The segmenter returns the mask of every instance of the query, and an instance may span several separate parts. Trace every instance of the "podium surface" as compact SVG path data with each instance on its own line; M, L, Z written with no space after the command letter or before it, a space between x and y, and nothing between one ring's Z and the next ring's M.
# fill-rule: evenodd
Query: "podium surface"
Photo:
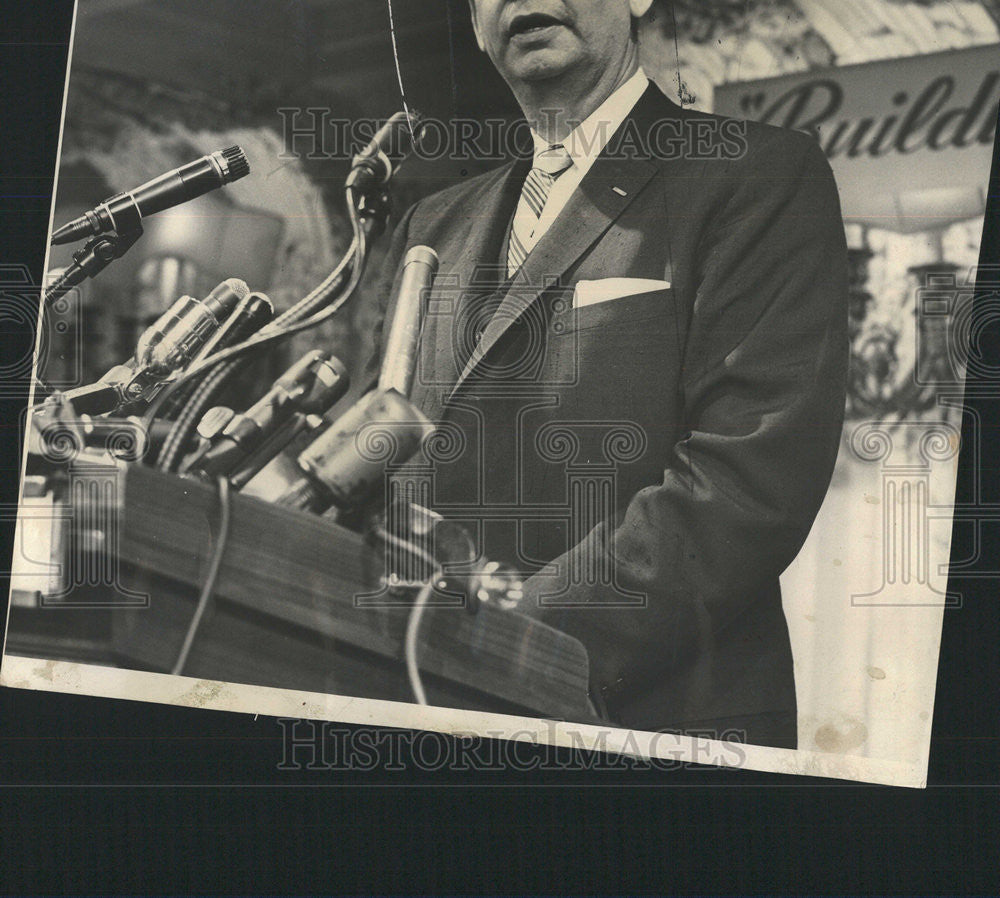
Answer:
M404 663L404 637L412 606L380 588L381 560L362 536L323 518L234 493L230 497L230 525L213 594L184 669L184 676L375 699L413 701ZM10 617L6 654L110 664L127 669L168 672L178 656L219 536L220 500L216 488L134 464L91 466L74 462L59 510L61 538L54 540L65 581L75 585L56 598L43 598L30 607L15 601ZM445 598L427 607L420 625L417 657L428 700L432 705L588 722L595 720L587 695L587 654L579 641L517 612L484 602L474 614L458 601ZM115 585L96 587L73 568L82 565L111 576Z

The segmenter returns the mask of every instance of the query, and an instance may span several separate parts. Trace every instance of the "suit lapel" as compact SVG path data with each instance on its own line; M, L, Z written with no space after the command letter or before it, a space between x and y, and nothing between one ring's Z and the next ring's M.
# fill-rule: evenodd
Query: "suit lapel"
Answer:
M521 315L549 288L557 284L568 269L586 253L620 216L656 173L657 165L645 159L621 159L603 155L598 158L552 226L528 256L521 270L515 277L451 392L449 399L459 390L478 365Z
M486 267L499 258L500 247L519 195L520 184L530 165L530 160L520 160L500 168L482 188L457 203L454 208L461 216L461 220L449 222L455 237L451 246L444 242L436 247L442 259L454 258L454 264L442 266L436 277L431 294L432 299L441 303L438 313L427 317L421 350L432 353L431 357L421 361L421 371L430 374L430 383L422 388L419 404L431 420L437 420L442 412L444 396L450 389L459 369L456 323L460 305L466 294L484 284Z

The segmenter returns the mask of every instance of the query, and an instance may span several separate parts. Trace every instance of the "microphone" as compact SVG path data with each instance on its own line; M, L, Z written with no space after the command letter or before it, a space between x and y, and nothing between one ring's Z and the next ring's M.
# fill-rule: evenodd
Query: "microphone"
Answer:
M221 283L202 302L186 295L182 297L145 331L138 341L133 361L135 370L159 376L169 375L185 367L195 354L230 315L239 303L250 294L249 287L241 279L231 278Z
M250 293L249 287L240 279L232 278L220 283L203 301L183 295L143 333L130 360L109 370L97 383L68 391L60 396L60 400L69 402L77 413L98 414L114 410L124 403L140 399L149 400L173 374L187 366L195 355Z
M330 353L314 350L299 360L276 381L268 392L248 409L225 420L224 426L209 438L209 445L185 466L183 473L195 472L210 477L229 474L258 450L295 416L321 415L343 397L349 388L350 379L345 366ZM204 422L208 428L214 429L210 423Z
M154 179L131 191L125 191L110 198L71 222L58 229L52 236L51 243L57 245L68 243L117 229L116 217L128 216L141 218L181 204L246 176L250 171L249 162L243 150L237 145L207 155Z
M378 386L379 390L394 390L405 398L410 396L416 369L425 296L431 287L439 265L438 256L432 248L420 245L410 249L405 258L397 303L385 348Z
M332 506L345 512L357 509L384 486L387 472L405 464L420 451L424 443L435 431L435 425L408 399L415 373L423 312L423 300L437 270L438 256L429 246L417 246L410 249L405 258L403 274L377 389L364 396L298 456L297 463L300 475L277 499L278 504L322 514Z
M425 118L414 110L397 112L379 129L370 142L352 161L352 169L344 185L362 194L387 184L399 167L419 143L425 126Z
M189 367L193 367L217 352L250 338L274 318L274 307L269 297L261 292L252 292L243 297L228 318L191 360Z
M211 356L231 346L250 338L273 319L274 311L273 305L265 293L253 292L241 299L230 315L202 346L185 366L185 370L192 369ZM174 420L198 388L198 383L189 383L173 394L168 403L159 411L159 417Z
M279 505L322 514L332 506L343 512L355 510L384 487L387 471L402 466L416 455L436 428L418 408L394 391L375 390L367 394L332 425L298 456L297 463L300 476L275 501Z

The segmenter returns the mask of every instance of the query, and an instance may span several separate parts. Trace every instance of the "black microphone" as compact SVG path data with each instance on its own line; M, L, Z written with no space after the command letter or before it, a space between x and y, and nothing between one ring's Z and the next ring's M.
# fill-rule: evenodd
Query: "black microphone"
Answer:
M425 118L414 110L396 112L374 136L371 141L352 161L352 168L345 186L363 194L369 190L386 185L404 160L410 155L421 139L425 125Z
M350 387L350 379L345 366L329 352L314 350L303 357L284 373L260 399L244 412L228 418L221 430L209 437L206 447L185 465L184 473L193 472L210 477L230 474L241 463L250 457L295 416L321 415L343 397Z
M156 178L131 191L126 191L110 198L71 222L58 229L52 236L52 245L68 243L117 229L116 216L144 217L183 203L244 177L250 172L249 161L240 146L233 146L208 155Z

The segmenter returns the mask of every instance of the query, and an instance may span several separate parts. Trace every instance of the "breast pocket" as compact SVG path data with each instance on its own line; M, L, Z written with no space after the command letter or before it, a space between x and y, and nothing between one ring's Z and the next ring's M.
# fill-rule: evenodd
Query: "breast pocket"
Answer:
M572 407L583 413L588 409L600 409L606 413L636 404L635 414L654 395L673 394L681 361L674 290L666 288L576 308L557 309L551 323L546 372L551 382L568 386L560 399L564 408Z
M568 299L563 301L565 307L557 308L553 321L552 330L557 335L570 335L574 334L592 336L595 331L618 343L626 337L642 341L655 336L662 339L665 332L675 332L675 302L673 289L666 288L603 301L578 308L572 308Z

